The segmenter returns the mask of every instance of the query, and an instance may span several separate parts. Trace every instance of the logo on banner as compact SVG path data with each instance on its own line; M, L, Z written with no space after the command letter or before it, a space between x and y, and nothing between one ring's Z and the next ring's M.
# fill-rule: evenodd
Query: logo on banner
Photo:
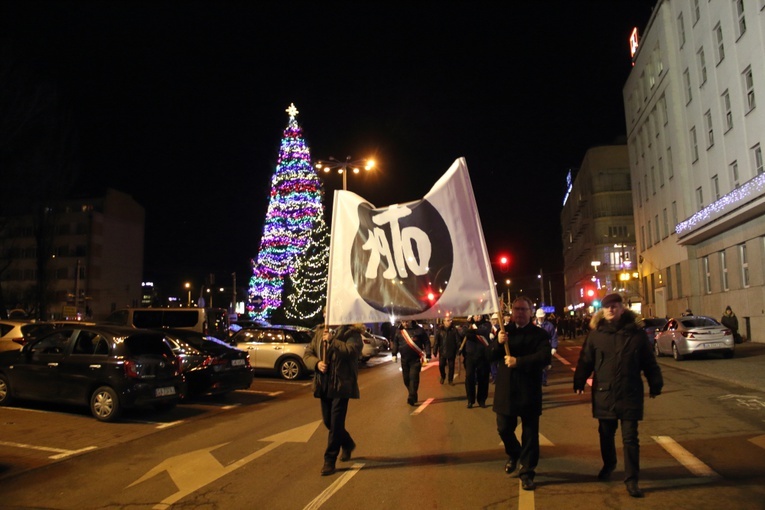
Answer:
M365 203L358 205L359 226L351 250L351 268L353 280L359 294L366 303L377 310L400 315L409 315L423 312L433 306L437 300L428 297L436 290L444 289L450 279L454 257L451 236L446 224L437 209L425 199L407 204L375 209Z

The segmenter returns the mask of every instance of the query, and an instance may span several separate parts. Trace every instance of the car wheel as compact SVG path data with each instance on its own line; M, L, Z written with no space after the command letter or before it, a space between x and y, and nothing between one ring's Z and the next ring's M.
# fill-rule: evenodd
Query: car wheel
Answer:
M3 374L0 374L0 405L9 405L12 401L11 393L10 392L10 388L7 377Z
M654 341L654 351L656 358L661 357L661 354L660 349L658 343L658 341Z
M282 378L288 380L292 380L297 379L301 376L303 371L302 366L298 360L294 358L286 358L280 362L279 367L279 372Z
M724 358L728 359L733 358L734 354L734 350L732 349L730 350L728 350L724 351L723 356Z
M93 393L90 400L90 408L94 417L100 421L109 422L116 420L119 416L121 412L121 408L117 394L113 389L107 386L103 386L96 389Z
M684 355L680 354L678 350L677 346L674 342L672 345L673 358L677 361L681 361L684 359Z

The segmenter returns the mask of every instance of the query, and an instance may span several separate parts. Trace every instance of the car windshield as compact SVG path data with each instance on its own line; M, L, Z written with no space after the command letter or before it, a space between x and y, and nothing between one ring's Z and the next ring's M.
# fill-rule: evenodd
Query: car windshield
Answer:
M706 317L696 317L692 319L686 319L680 320L684 327L688 328L711 327L720 325L721 324L714 319Z

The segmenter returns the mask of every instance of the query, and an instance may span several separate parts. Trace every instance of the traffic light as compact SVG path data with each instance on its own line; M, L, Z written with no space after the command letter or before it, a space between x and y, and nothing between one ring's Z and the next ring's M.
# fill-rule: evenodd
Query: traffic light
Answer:
M509 267L510 260L509 256L505 255L501 255L499 259L499 264L501 273L505 273L508 271Z

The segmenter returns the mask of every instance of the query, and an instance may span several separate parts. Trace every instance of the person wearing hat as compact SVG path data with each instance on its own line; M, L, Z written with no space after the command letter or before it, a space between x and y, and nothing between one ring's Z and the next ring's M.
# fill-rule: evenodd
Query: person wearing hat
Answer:
M648 382L650 398L654 398L662 393L663 382L662 373L651 348L648 338L635 313L625 308L622 297L616 292L605 296L601 303L602 308L591 318L589 333L584 341L574 376L574 392L583 395L587 380L592 374L592 414L599 422L598 428L603 466L598 475L598 480L607 481L616 467L615 433L621 421L621 425L625 470L624 482L629 495L636 498L643 497L643 491L638 487L639 471L639 453L638 422L643 419L644 403L644 389L641 371Z
M550 338L551 356L555 355L557 351L558 342L556 325L546 319L546 313L542 308L538 308L536 312L536 324L547 332ZM542 372L542 385L547 387L547 371L553 367L549 364Z

